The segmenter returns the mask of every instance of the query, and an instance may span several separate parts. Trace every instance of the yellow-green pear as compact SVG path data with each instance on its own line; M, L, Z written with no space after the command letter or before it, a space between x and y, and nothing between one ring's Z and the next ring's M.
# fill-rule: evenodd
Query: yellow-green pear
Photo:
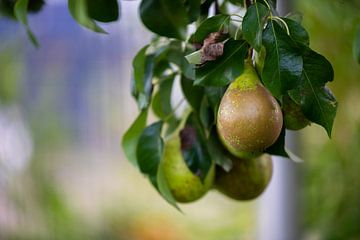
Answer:
M275 143L280 134L283 123L283 116L279 105L276 100L266 88L262 85L258 76L251 62L247 60L242 74L230 84L223 97L220 104L217 116L217 129L220 139L229 152L238 157L243 158L251 158L260 154L265 149Z
M194 201L204 196L207 191L212 187L215 175L215 165L213 162L203 182L200 177L193 173L188 167L182 155L181 148L181 140L178 134L176 134L165 142L163 159L162 161L165 177L167 181L172 194L177 201L182 203L186 203Z
M227 196L233 199L238 200L249 200L257 198L264 191L268 185L271 179L273 170L272 164L272 160L270 155L264 154L259 157L252 159L243 159L232 157L233 166L229 172L224 171L220 166L216 170L215 188L222 193Z

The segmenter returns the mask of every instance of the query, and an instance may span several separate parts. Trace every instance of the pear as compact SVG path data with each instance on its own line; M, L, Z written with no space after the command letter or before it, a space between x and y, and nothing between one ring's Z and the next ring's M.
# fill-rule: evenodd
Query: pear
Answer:
M163 159L161 164L163 164L164 174L167 181L172 194L177 201L183 203L191 202L197 200L203 196L213 185L215 174L215 165L213 162L203 182L201 179L189 169L182 155L181 148L181 141L180 137L177 133L165 142Z
M299 130L309 125L310 125L310 121L305 117L302 111L300 106L295 103L288 95L284 95L283 99L284 121L285 127L290 130Z
M280 106L275 99L265 87L261 83L251 61L247 60L245 66L243 73L230 84L221 100L217 116L217 129L220 139L229 152L238 157L243 158L251 158L259 155L265 149L275 143L281 132L283 122L283 118Z
M233 166L229 172L224 171L220 166L216 170L215 188L222 193L227 196L236 200L249 200L257 198L264 191L268 185L271 179L273 170L272 164L272 160L270 155L264 154L259 157L252 159L241 159L234 157L232 157Z

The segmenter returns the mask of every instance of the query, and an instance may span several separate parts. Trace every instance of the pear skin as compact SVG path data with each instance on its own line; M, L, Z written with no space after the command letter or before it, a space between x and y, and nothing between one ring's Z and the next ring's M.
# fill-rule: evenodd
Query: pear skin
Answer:
M216 173L215 188L222 193L227 196L233 199L238 200L251 200L257 198L265 190L269 183L271 179L273 170L272 161L270 155L264 154L258 158L250 159L240 159L232 156L233 168L228 172L224 171L221 167L216 168Z
M295 103L289 96L285 95L284 94L282 103L283 101L284 118L284 122L286 129L293 130L299 130L311 124L310 123L310 122L305 116L302 112L300 106Z
M263 150L275 143L280 134L283 123L283 117L280 106L275 99L265 87L261 83L250 61L246 61L244 72L230 84L223 97L220 104L217 116L217 129L220 139L229 152L238 157L243 158L252 158L261 154Z
M163 159L162 163L166 180L167 180L172 194L177 201L182 203L186 203L195 201L201 198L212 187L215 175L215 165L213 162L204 181L202 182L199 177L190 170L186 164L181 152L181 141L179 136L175 135L165 142Z

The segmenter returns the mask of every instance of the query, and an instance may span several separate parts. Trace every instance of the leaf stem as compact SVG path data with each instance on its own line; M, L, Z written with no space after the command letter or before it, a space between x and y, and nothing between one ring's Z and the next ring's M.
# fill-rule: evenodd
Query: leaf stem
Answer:
M271 19L274 19L280 21L286 29L288 35L290 35L290 33L287 23L282 19L280 17L271 15L271 17L270 15Z
M177 110L182 104L184 102L185 98L182 98L177 104L172 111L172 112L169 113L164 119L165 122L174 115Z

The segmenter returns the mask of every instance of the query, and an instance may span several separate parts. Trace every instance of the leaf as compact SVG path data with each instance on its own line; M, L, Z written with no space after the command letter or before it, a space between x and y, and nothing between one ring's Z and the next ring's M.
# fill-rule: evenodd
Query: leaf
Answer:
M269 154L274 155L285 157L289 158L288 154L285 149L285 126L283 126L281 131L280 135L275 143L266 149L265 152Z
M225 92L227 87L206 87L205 89L205 93L208 99L209 103L212 108L213 109L215 122L216 122L218 109L220 104L220 102Z
M157 172L157 176L156 180L157 184L157 188L164 199L173 206L180 211L181 211L177 204L175 199L172 194L168 183L164 173L163 166L164 165L160 164Z
M148 46L147 45L141 49L134 58L132 63L133 67L132 88L132 95L137 101L138 106L140 110L142 110L148 107L150 103L151 96L153 88L152 84L154 59L154 55L147 55L146 53Z
M184 40L186 37L186 29L188 21L187 14L185 7L182 0L142 0L139 8L140 14L141 19L144 25L151 31L162 36Z
M194 43L203 43L204 40L210 33L217 32L224 30L227 30L227 28L230 22L230 16L228 15L223 15L221 14L208 18L201 23L193 35L190 37L189 42Z
M301 24L291 19L287 18L282 18L286 23L289 29L290 35L293 41L300 45L304 45L308 46L310 41L309 40L309 36L307 32L301 25Z
M89 17L97 21L104 22L110 22L118 20L119 16L119 6L117 0L86 0L86 1L88 12Z
M287 34L285 30L278 25L275 21L269 21L263 35L263 43L266 49L266 55L262 75L262 79L264 84L268 89L276 98L280 99L282 94L283 94L288 90L295 88L299 84L301 76L303 63L300 51L295 44Z
M186 9L189 21L189 23L196 21L200 15L200 7L201 1L199 0L185 0L184 2Z
M217 129L213 128L209 136L209 138L207 142L207 147L208 145L209 152L213 160L219 165L227 172L231 170L232 166L233 166L232 161L227 154L226 155L227 151L223 146L223 145L220 141L216 130Z
M303 56L304 65L300 84L298 87L288 92L290 96L297 104L301 105L301 109L307 119L318 124L319 124L325 128L329 137L331 137L331 132L333 123L336 113L338 103L329 89L325 87L325 84L332 81L334 76L333 68L328 60L324 57L308 48L305 52Z
M182 154L185 161L190 170L196 175L203 181L207 175L208 172L211 166L212 161L208 151L206 147L206 138L198 118L195 113L191 113L187 119L185 126L180 132L181 146Z
M136 150L136 155L139 167L141 172L148 175L152 176L157 175L157 170L160 162L162 158L164 145L163 141L161 137L161 133L163 122L159 121L152 124L144 129L139 139Z
M243 19L242 28L244 39L247 40L254 49L258 52L260 51L262 44L262 36L263 28L267 18L270 13L270 11L267 7L262 4L256 2L248 8L245 15Z
M248 47L247 43L242 40L236 40L230 39L225 43L223 55L216 60L215 61L207 62L204 66L200 67L195 70L196 78L195 83L196 85L211 86L224 86L228 84L241 74L244 68L244 60L247 53Z
M209 104L207 97L206 96L202 98L200 110L199 114L200 120L200 121L204 129L211 129L211 128L215 123L215 117L211 107Z
M161 119L165 120L172 112L171 99L171 95L173 84L176 74L172 74L159 79L160 83L159 84L159 89L152 99L152 108L154 113Z
M356 61L360 64L360 27L359 25L356 33L355 36L353 43L353 55Z
M200 64L201 62L201 60L202 50L197 50L199 51L196 51L192 53L185 56L186 60L191 64Z
M39 44L35 36L32 32L28 23L27 16L27 15L29 0L18 0L15 5L14 8L14 14L17 20L25 27L28 37L34 46L38 48L39 46Z
M136 148L141 134L146 125L147 118L148 112L147 110L143 110L132 124L130 127L123 136L122 141L122 147L127 158L134 166L137 166Z
M78 23L84 27L85 27L99 33L106 33L106 31L104 30L96 24L94 20L89 16L87 0L68 0L68 7L70 12L72 16Z
M181 77L181 83L182 91L187 101L194 110L195 112L199 112L200 110L201 101L204 95L204 90L202 87L193 85L194 81L185 77L183 74Z

